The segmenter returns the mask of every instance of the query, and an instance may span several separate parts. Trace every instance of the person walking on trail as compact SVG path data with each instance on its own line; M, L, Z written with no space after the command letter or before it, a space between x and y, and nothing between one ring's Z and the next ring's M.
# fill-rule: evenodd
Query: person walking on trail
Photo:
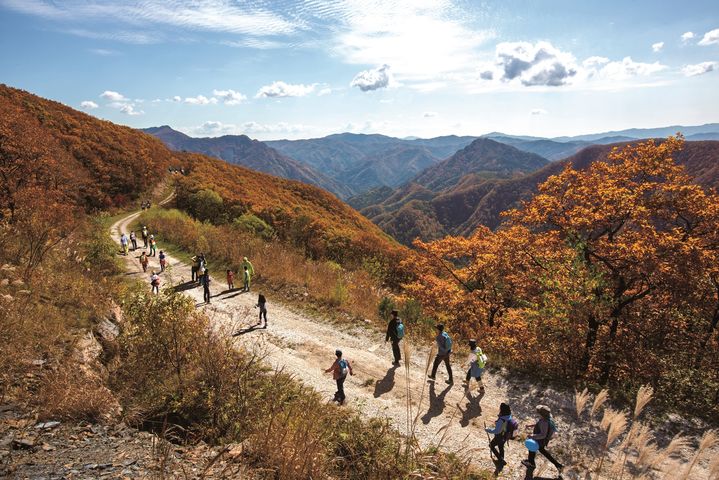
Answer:
M159 293L160 279L158 274L154 271L152 271L151 280L152 293L157 295Z
M251 277L255 274L254 268L252 264L248 259L249 258L245 256L244 258L243 256L243 265L242 263L243 268L247 268Z
M134 231L131 231L130 236L130 240L132 245L132 249L134 252L137 248L137 240L136 235Z
M504 446L507 441L513 437L518 425L517 421L513 419L510 406L505 403L501 403L497 420L493 429L487 428L485 429L488 434L494 435L489 444L489 448L496 458L496 465L495 476L499 474L503 468L507 463L504 459Z
M209 304L211 296L210 291L210 284L211 280L209 270L206 269L202 278L203 292L203 296L205 303Z
M487 358L482 351L477 345L476 340L472 339L469 341L470 353L468 361L470 366L466 375L466 388L469 389L471 379L474 378L479 385L480 394L484 393L485 389L482 378L486 364Z
M149 260L147 256L145 251L143 251L140 256L139 261L142 267L143 271L143 272L147 272L147 268L149 263Z
M191 269L191 280L192 282L199 281L199 273L198 275L200 264L199 255L194 255L196 256L191 257L192 262Z
M232 270L228 269L226 272L227 278L228 290L230 290L230 291L234 289L234 273Z
M449 379L445 382L450 385L453 384L453 376L450 362L450 358L452 351L452 341L449 335L444 330L444 324L437 324L435 327L438 332L437 336L435 338L438 350L434 360L432 371L428 378L434 381L435 379L437 370L441 362L444 362Z
M394 359L393 364L395 366L399 366L401 359L401 351L399 345L399 343L402 339L404 335L404 325L402 321L398 316L398 310L392 310L391 314L391 318L388 324L386 335L385 342L391 340L392 346L392 350Z
M163 250L160 250L158 257L159 258L160 270L162 272L164 272L166 268L166 256Z
M150 254L150 256L156 256L157 251L157 247L154 235L151 234L149 238Z
M128 254L128 245L129 241L127 235L124 233L122 233L120 239L121 248L124 256Z
M144 248L147 248L148 246L148 235L149 235L148 231L147 226L143 225L141 232L142 237L144 246Z
M198 266L197 277L199 286L202 286L204 281L204 277L207 269L206 270L206 265L203 254L199 254L201 255L198 258Z
M337 401L342 406L346 397L344 391L344 383L348 374L353 375L352 367L349 360L343 358L342 351L338 349L335 353L336 358L332 366L325 371L326 374L332 372L333 378L336 382L337 386L337 391L334 396L333 401Z
M256 306L259 307L259 317L257 325L261 325L263 317L264 315L264 325L262 328L267 329L267 318L266 299L264 295L260 293L258 298L258 302Z
M530 477L536 466L535 460L537 451L550 461L557 469L561 476L563 469L563 465L554 458L546 449L550 441L557 430L556 424L551 416L551 411L549 407L545 405L537 405L536 410L540 417L538 421L533 425L527 426L533 429L533 433L528 437L537 443L539 448L535 451L529 451L527 460L523 460L522 463L526 468Z
M243 291L245 292L250 292L251 275L250 271L246 265L242 268L244 269L243 274Z

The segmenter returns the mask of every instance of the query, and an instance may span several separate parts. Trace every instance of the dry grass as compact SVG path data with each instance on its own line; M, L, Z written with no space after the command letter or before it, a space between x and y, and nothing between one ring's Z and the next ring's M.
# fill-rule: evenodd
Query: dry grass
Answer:
M586 387L582 392L575 392L574 405L575 403L575 411L578 419L581 419L581 415L590 396L589 392Z
M609 393L607 389L602 389L596 396L593 402L592 407L590 413L590 418L594 418L595 415L608 399L608 393Z

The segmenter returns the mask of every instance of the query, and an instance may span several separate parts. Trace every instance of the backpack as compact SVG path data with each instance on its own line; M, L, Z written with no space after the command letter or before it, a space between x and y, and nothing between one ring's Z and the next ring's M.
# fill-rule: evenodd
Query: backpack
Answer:
M552 439L554 435L554 434L558 432L558 429L556 424L552 418L551 417L548 421L548 430L546 438L547 443L550 439Z
M396 329L397 337L398 339L402 339L404 336L405 332L405 328L403 323L398 323Z
M505 422L505 430L503 436L504 440L507 441L515 438L516 432L519 428L519 422L513 417L506 421Z
M345 359L341 359L339 362L340 372L340 377L344 377L347 376L348 372L348 368L349 364L348 363Z
M452 341L448 334L446 332L442 332L442 335L445 339L445 343L446 349L448 352L452 350Z

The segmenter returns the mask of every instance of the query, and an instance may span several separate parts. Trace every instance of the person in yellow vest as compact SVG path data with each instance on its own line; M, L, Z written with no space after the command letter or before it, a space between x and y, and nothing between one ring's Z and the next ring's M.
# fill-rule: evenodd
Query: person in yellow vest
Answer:
M247 267L248 270L251 278L252 277L256 274L255 273L254 268L252 264L245 255L243 258L242 268Z
M477 345L476 340L472 339L468 341L470 349L469 363L470 367L466 375L466 388L469 389L470 381L472 378L476 379L479 385L480 394L483 394L485 390L482 380L482 376L486 365L487 357Z

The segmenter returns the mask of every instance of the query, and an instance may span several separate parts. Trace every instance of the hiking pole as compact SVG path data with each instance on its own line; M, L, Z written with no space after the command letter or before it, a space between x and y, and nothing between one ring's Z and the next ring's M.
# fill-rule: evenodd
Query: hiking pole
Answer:
M489 443L491 444L491 439L488 432L487 431L486 421L484 422L485 432L487 435ZM494 453L490 445L489 447L490 451L490 457L494 462ZM497 460L499 460L498 458Z

